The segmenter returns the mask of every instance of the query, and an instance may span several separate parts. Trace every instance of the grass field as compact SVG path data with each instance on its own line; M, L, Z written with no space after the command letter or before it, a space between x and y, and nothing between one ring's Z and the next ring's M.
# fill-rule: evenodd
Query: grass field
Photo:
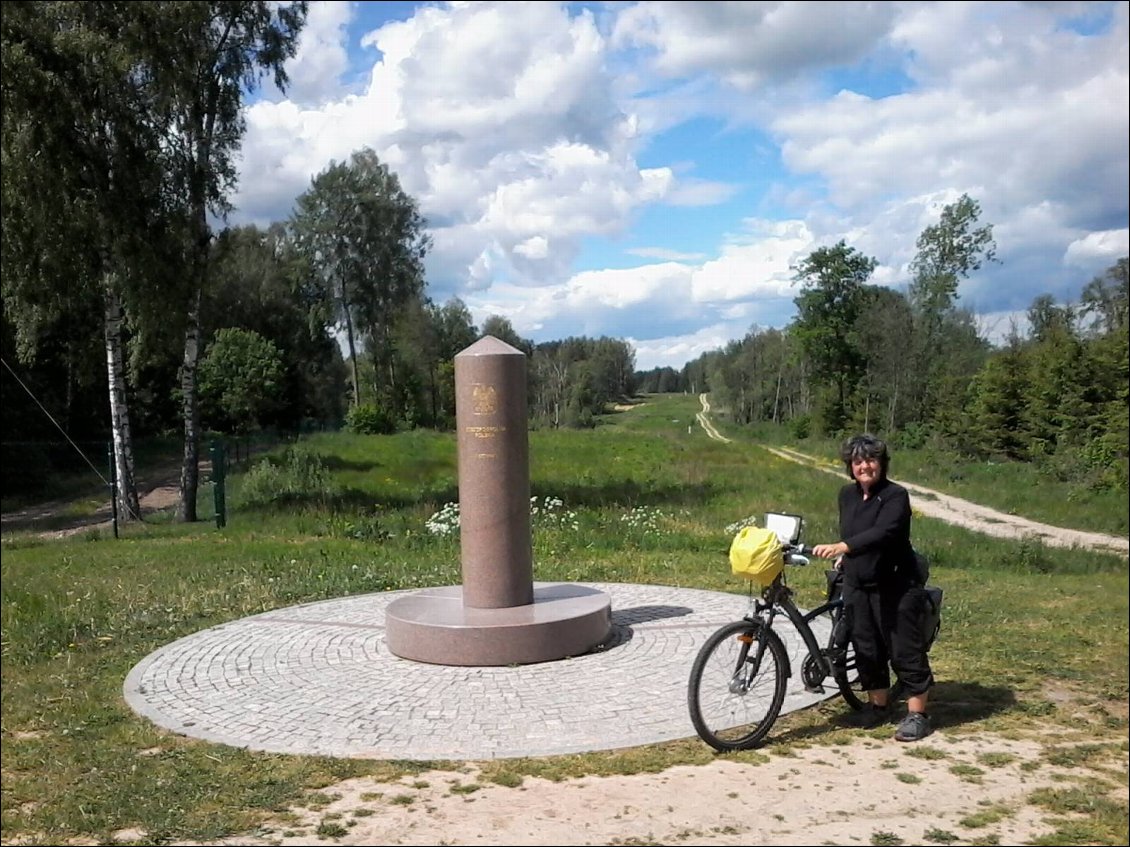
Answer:
M124 527L119 540L95 530L62 541L6 535L2 547L3 833L4 843L107 843L115 831L136 827L150 844L180 839L206 840L253 828L262 813L295 804L306 791L355 774L399 775L423 765L257 754L169 735L131 712L121 697L122 681L133 666L156 648L206 627L282 606L353 594L459 583L459 547L449 516L458 496L454 435L418 431L389 436L317 435L273 454L274 461L229 477L227 526L211 524L210 492L202 485L199 523L184 525L162 520ZM834 539L836 477L785 462L761 448L775 433L721 427L732 443L712 442L695 423L698 398L672 394L605 417L595 431L529 433L535 576L538 580L650 583L740 592L725 559L732 522L776 509L806 515L808 541ZM935 674L950 681L951 698L933 706L961 731L1046 732L1049 757L1087 746L1094 760L1125 759L1127 748L1128 642L1127 563L1124 558L993 539L918 517L914 541L932 559L934 580L946 587L945 644L934 656ZM1010 467L1002 471L948 463L944 472L925 454L895 455L892 474L958 494L1056 524L1126 534L1126 497L1100 495L1055 506L1055 483ZM1126 775L1095 767L1089 803L1076 802L1077 785L1034 801L1066 819L1059 843L1126 844L1127 832ZM621 752L493 764L493 777L507 785L532 772L557 778L708 762L711 753L697 739ZM793 577L799 593L816 592L823 574L812 568ZM831 460L834 444L790 444ZM1121 789L1122 802L1106 800L1111 788Z

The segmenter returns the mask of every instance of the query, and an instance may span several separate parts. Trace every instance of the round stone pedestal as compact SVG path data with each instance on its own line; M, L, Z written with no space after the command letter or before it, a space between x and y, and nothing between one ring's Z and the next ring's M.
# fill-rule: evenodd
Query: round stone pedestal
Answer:
M555 660L584 654L607 640L612 630L610 595L589 587L565 583L533 583L533 603L499 608L477 608L464 606L462 586L450 586L423 590L394 600L386 610L386 640L389 651L400 657L435 664L462 666L498 666L528 664Z

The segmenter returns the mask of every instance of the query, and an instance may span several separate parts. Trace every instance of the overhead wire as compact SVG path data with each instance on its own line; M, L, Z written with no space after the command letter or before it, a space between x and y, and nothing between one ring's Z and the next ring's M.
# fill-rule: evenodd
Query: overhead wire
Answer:
M21 379L3 357L0 357L0 361L16 381L28 394L37 405L62 434L67 441L79 454L104 484L109 487L110 483L58 422L55 418ZM130 511L134 518L140 520L140 516L133 513L132 507ZM128 508L129 504L124 504ZM116 491L113 496L116 496Z

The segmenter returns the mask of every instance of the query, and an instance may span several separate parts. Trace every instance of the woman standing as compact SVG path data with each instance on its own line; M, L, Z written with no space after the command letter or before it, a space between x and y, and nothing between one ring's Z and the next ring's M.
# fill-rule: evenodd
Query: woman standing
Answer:
M868 693L868 704L855 720L858 725L872 728L889 719L891 669L907 699L908 713L899 724L895 738L900 741L918 741L932 731L927 711L928 692L934 681L927 655L928 643L922 622L927 596L915 579L914 555L910 539L911 509L908 491L888 478L889 454L886 443L866 433L845 440L840 455L853 482L843 486L838 496L840 541L814 546L815 556L834 559L845 575L843 592L861 685Z

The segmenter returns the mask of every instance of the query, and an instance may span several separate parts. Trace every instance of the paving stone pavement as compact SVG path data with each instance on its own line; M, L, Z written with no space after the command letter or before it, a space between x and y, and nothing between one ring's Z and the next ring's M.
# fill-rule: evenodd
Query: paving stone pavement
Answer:
M392 655L384 644L385 609L408 590L351 596L275 610L209 628L162 647L142 660L127 676L122 690L130 707L159 726L190 737L263 752L358 758L425 760L481 760L566 754L631 747L695 736L686 704L687 681L694 656L712 631L746 612L746 595L653 585L579 582L610 595L614 633L607 644L583 656L530 665L499 667L460 667L420 663ZM800 640L785 620L779 629L792 657L793 673L783 711L800 709L831 696L806 693L799 680Z

